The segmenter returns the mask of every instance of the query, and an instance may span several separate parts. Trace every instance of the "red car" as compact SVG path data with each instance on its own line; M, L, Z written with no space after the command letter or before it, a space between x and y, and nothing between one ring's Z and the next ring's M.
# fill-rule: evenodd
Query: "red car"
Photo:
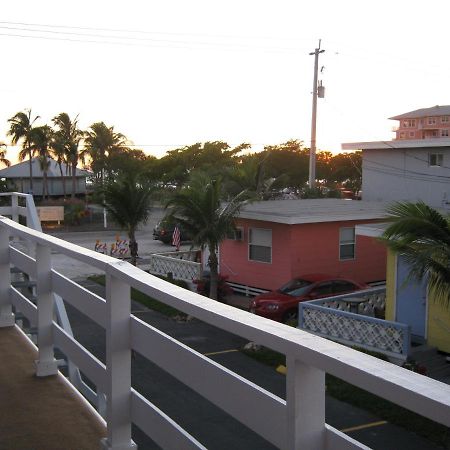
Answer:
M276 290L256 296L250 304L250 312L274 320L282 322L290 322L298 320L298 304L303 301L311 300L325 297L329 297L369 288L365 283L361 283L346 279L333 277L328 275L320 274L311 274L295 278Z

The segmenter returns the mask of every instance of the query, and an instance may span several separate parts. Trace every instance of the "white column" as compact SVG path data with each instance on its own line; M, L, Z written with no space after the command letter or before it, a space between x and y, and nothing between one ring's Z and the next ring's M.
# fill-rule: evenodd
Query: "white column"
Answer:
M18 205L18 197L16 194L12 194L11 197L12 220L16 222L19 222Z
M12 306L10 300L10 293L11 279L9 257L9 234L7 228L0 228L0 328L14 326L15 322L15 317L12 311Z
M287 357L287 364L286 396L287 406L287 449L292 450L306 450L310 449L321 450L325 449L325 375L324 371L308 366L297 360Z
M43 377L56 374L58 371L57 363L54 357L53 340L53 319L54 303L51 282L51 251L49 247L38 244L36 248L37 296L37 323L38 333L37 342L39 350L39 360L36 361L36 376Z
M131 438L131 359L130 336L130 315L131 311L130 300L130 286L107 273L106 278L106 298L107 314L106 337L107 403L106 408L107 438L101 439L102 449L113 450L124 450L137 449L136 445Z

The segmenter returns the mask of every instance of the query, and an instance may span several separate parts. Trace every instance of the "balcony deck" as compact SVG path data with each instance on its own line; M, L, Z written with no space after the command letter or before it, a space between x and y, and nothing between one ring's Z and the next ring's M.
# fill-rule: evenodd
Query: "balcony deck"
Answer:
M17 326L0 329L0 396L0 449L22 449L51 450L70 449L98 450L100 439L106 435L106 427L103 421L61 375L39 378L35 376L34 360L38 357L37 351Z

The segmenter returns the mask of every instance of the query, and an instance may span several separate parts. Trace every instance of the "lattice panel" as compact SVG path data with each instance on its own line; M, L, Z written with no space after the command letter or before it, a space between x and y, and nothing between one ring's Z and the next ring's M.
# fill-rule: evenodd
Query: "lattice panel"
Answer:
M190 261L174 258L164 256L152 255L150 258L149 270L151 273L164 275L166 276L170 271L175 279L191 280L199 278L201 274L201 264Z
M388 322L384 323L370 321L366 318L352 314L344 315L334 313L332 310L321 310L310 308L303 308L303 329L333 338L351 341L358 345L358 344L377 348L381 350L402 354L403 344L404 330L396 327Z

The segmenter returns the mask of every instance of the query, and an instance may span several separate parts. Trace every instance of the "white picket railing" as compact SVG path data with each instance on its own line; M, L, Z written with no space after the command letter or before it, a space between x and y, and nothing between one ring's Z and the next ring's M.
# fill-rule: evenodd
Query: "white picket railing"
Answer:
M131 387L131 350L136 351L203 396L277 447L283 449L364 449L368 448L325 423L325 376L326 372L440 423L450 427L450 386L444 384L303 331L230 307L164 281L129 264L30 229L5 218L0 218L0 326L13 326L12 304L37 325L39 354L37 376L48 376L58 371L52 348L56 346L92 380L98 391L106 394L107 437L102 443L104 449L131 449L136 447L131 439L131 424L135 422L159 447L175 450L205 447L164 413ZM233 372L130 314L130 286L191 316L284 354L287 358L286 401ZM58 294L67 302L106 329L106 365L101 362L53 320L53 293ZM101 270L106 274L106 299L95 295L52 269L51 252L57 252ZM37 280L37 306L31 302L11 285L10 263ZM36 257L28 255L12 246L9 239L14 236L23 239L36 246Z
M181 251L177 252L156 253L149 256L149 263L146 267L149 272L153 274L167 276L169 273L175 279L191 282L196 279L200 279L202 274L202 265L194 260L198 252L196 251Z

